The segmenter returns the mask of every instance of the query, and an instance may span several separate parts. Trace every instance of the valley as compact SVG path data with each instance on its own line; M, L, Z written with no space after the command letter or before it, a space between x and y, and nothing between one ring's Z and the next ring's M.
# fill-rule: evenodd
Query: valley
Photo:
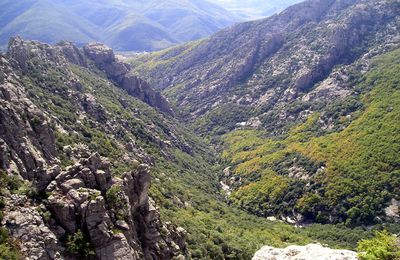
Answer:
M222 158L233 170L227 170L224 177L233 190L231 197L235 203L253 213L262 216L277 215L301 221L309 219L322 223L342 223L347 221L352 224L374 223L377 216L398 194L394 184L391 195L385 200L389 185L396 183L396 160L389 160L396 152L394 141L397 137L397 116L389 117L386 123L382 117L376 117L380 124L387 124L388 128L379 130L391 132L386 134L371 130L363 133L362 129L373 127L373 114L378 113L372 99L375 87L384 87L368 83L379 81L374 75L381 73L388 76L382 82L391 80L396 71L388 71L374 66L380 54L393 50L392 67L397 63L398 34L397 5L392 2L365 1L359 4L355 1L350 1L346 4L336 1L314 2L310 1L289 8L279 15L264 20L247 23L221 31L209 39L169 50L137 57L131 61L135 71L148 79L155 86L162 91L181 112L181 116L193 125L198 133L210 139L222 154ZM368 163L383 162L373 157L377 154L389 157L385 160L385 171ZM371 186L374 177L381 181L387 177L387 182L380 188ZM372 192L381 190L385 195L372 198L366 195ZM378 144L375 136L393 136ZM384 150L371 153L373 143ZM303 209L309 207L316 211L312 213ZM349 187L348 193L342 193L344 187ZM323 196L333 196L329 207L329 199ZM294 14L304 14L294 19ZM364 96L370 97L367 104ZM383 104L392 104L388 99ZM395 106L389 105L391 112Z
M266 259L277 254L283 260L288 254L338 259L345 254L351 259L396 260L400 253L399 241L400 161L400 77L400 2L396 0L309 0L288 8L278 14L265 19L240 23L221 30L207 38L211 31L174 42L187 42L160 51L130 55L122 58L116 51L128 49L112 42L79 44L68 41L46 43L12 36L0 61L0 259ZM151 8L140 1L136 5L147 6L152 18L161 10L176 6L174 1L166 1L166 7ZM83 10L85 4L73 1L72 9ZM103 0L95 3L108 15L114 12L104 10ZM115 5L128 5L128 1L115 1ZM188 6L202 1L187 1ZM185 29L179 29L186 36Z

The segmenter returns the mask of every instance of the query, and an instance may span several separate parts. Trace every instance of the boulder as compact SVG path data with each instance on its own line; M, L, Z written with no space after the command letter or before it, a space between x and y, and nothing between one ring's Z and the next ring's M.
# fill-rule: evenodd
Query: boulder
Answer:
M65 57L70 63L85 67L87 66L87 63L85 57L81 51L71 42L67 41L62 41L55 46L59 48L60 48Z
M103 44L99 43L89 43L83 48L86 55L91 59L97 64L104 64L111 63L115 62L115 56L113 50L109 47Z
M39 259L44 260L50 259L55 260L68 259L64 257L66 249L61 244L58 238L54 233L44 222L36 207L27 204L27 198L19 195L13 195L7 199L7 206L5 209L5 216L2 224L6 226L12 236L20 241L19 245L22 253L27 255L31 259L35 260Z
M318 244L311 244L304 246L290 246L286 248L277 248L266 246L262 247L259 251L257 251L252 260L310 260L358 260L357 253L349 250L336 250L325 247Z

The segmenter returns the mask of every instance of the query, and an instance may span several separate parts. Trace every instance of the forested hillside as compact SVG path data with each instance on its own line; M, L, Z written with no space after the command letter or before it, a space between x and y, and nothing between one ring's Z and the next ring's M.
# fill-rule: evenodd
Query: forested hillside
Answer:
M0 46L6 46L10 37L19 35L27 39L40 41L53 44L63 40L68 40L80 45L95 41L103 42L120 51L149 51L158 50L191 40L195 40L207 36L242 19L219 6L203 0L170 0L166 1L154 0L137 0L133 1L107 0L88 0L84 1L72 0L21 0L17 1L3 0L0 4Z
M131 62L135 72L146 78L157 88L163 91L185 120L193 125L195 131L213 142L221 154L223 163L227 167L220 179L231 189L230 201L258 216L275 216L294 222L344 223L349 226L379 223L391 218L384 209L398 205L398 161L395 155L400 151L396 143L399 132L397 106L399 27L399 1L361 1L307 1L289 8L280 14L264 20L244 23L222 31L207 39L160 52L134 57Z

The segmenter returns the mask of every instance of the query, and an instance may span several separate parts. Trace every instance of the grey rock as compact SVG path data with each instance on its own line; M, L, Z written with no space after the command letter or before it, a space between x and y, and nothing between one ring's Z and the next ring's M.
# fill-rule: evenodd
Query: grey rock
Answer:
M12 196L7 201L7 205L12 206L6 208L5 211L4 224L10 232L12 236L20 241L21 253L26 254L30 259L51 260L69 259L63 256L66 250L60 243L58 237L45 224L42 218L34 206L27 206L25 197L23 205L17 201L21 199L19 196Z
M357 253L349 250L335 250L322 246L318 244L310 244L306 246L290 246L283 249L265 246L258 251L256 253L252 259L255 260L294 260L298 259L307 260L358 260Z
M131 67L127 64L116 60L113 50L104 44L94 43L90 43L84 47L85 54L102 70L107 74L107 77L116 82L119 87L127 91L128 94L135 97L167 114L173 114L173 112L169 105L168 101L158 92L154 91L148 83L136 76L130 75Z
M18 76L13 73L13 69L8 62L1 59L0 66L1 70L8 73L8 77L0 86L0 92L4 94L4 99L0 99L1 104L0 109L0 137L1 143L0 156L2 168L9 172L14 171L18 173L26 179L36 182L39 189L43 189L57 173L54 168L47 172L48 166L54 164L57 153L55 146L55 140L54 131L51 126L51 119L28 99L26 95L25 90L20 81ZM14 57L24 62L24 54L23 57ZM11 48L11 52L19 52ZM15 41L19 42L21 40L17 39Z
M55 129L63 134L76 134L49 111L40 108L31 101L32 93L27 94L25 83L20 77L29 77L33 58L41 61L40 66L63 70L66 74L58 79L65 81L66 93L59 98L71 98L76 106L79 119L89 116L97 123L107 124L107 129L114 130L103 107L99 105L95 97L84 92L85 88L73 72L67 68L72 63L79 66L89 66L87 62L94 62L116 79L129 78L126 88L135 83L141 90L136 94L144 99L163 101L162 97L154 94L148 84L138 79L128 77L130 66L116 62L112 50L98 46L82 52L70 43L66 42L53 46L33 41L24 41L18 37L11 40L7 58L0 54L0 169L32 183L40 191L50 195L42 202L34 202L26 196L7 195L7 202L10 206L5 209L5 225L11 232L11 236L24 242L23 251L31 259L68 259L68 254L61 244L61 238L75 234L79 229L88 237L99 259L169 259L187 254L184 232L177 231L173 225L164 226L154 202L149 199L150 169L148 165L139 165L135 158L143 161L153 162L152 158L140 147L135 145L130 152L126 151L127 160L136 170L122 174L120 178L112 178L111 162L97 153L92 153L85 144L74 144L63 147L63 154L74 164L62 169L55 138ZM109 190L114 184L122 188L118 195L126 203L115 205L107 195ZM163 229L167 229L166 235L160 236ZM41 73L48 72L44 67ZM60 94L58 89L53 94Z
M84 45L84 50L85 54L97 64L109 64L115 62L115 56L112 49L105 45L100 43L90 43L85 46Z
M66 58L69 62L86 68L87 64L86 59L84 55L72 42L67 41L63 41L59 43L56 46L61 49L62 52Z

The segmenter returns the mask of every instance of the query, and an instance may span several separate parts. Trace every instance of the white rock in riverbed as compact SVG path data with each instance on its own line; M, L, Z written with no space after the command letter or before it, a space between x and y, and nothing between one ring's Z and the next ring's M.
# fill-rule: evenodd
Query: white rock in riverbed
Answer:
M318 244L311 244L304 246L290 246L286 248L277 248L266 246L262 247L259 251L257 251L252 260L357 260L358 258L356 252L348 250L336 250L325 247Z

